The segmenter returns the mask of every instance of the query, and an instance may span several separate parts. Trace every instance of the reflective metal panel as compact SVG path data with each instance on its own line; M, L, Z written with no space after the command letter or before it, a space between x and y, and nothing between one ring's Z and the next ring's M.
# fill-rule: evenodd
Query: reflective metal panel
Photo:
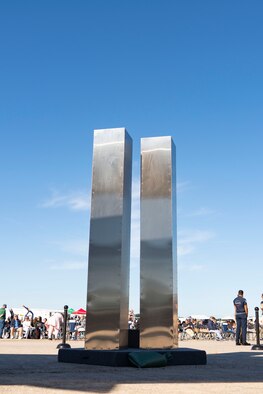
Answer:
M93 168L89 252L88 282L87 303L87 319L85 345L85 349L117 349L128 345L128 327L129 283L130 230L131 202L132 141L125 128L111 129L95 130L94 135Z
M140 330L140 348L171 348L177 346L177 267L176 244L176 184L175 161L175 147L171 137L157 137L155 138L145 138L141 140L141 233L140 270L141 288L140 305L141 311Z

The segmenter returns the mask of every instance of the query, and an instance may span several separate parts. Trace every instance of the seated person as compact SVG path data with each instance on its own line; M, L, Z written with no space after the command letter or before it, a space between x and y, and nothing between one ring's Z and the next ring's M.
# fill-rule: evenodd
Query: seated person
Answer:
M248 319L247 322L247 329L251 331L253 331L255 329L255 325L253 321L253 319Z
M192 322L192 319L191 318L187 318L182 324L184 330L191 339L193 339L195 336L196 335L194 330L194 326Z
M217 340L221 340L223 339L220 331L216 320L215 317L211 316L209 320L208 318L207 328L208 327L209 332L214 332Z
M3 338L7 338L6 339L10 337L10 329L11 319L12 318L8 317L5 323L5 325L3 331Z
M183 327L182 323L178 318L178 333L182 333L183 331Z
M231 334L235 334L235 329L234 331L232 323L231 321L227 321L226 325L224 322L222 326L224 330L224 332Z
M205 334L209 332L208 327L207 329L208 319L203 319L205 320L200 321L199 329L200 333L204 333Z
M25 316L23 323L22 322L23 332L24 334L27 339L30 337L32 326L31 328L31 323L29 317L30 316Z
M42 338L44 338L48 335L47 333L48 331L47 318L44 318L42 324Z
M10 338L13 339L15 338L15 335L14 335L17 331L18 335L18 339L22 339L23 337L23 329L22 324L18 317L19 316L15 314L13 319L11 320L10 327L10 334L11 334Z
M44 324L42 321L42 317L40 316L33 318L33 324L32 322L33 327L32 332L32 336L31 334L32 339L40 339L42 332L42 331Z
M75 319L73 318L71 318L68 323L68 329L70 337L70 339L76 339L76 326L77 324Z

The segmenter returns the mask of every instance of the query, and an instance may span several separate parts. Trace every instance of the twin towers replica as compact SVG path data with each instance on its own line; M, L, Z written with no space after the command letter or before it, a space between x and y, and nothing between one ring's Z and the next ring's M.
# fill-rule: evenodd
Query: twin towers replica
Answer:
M85 341L85 349L59 349L59 361L107 365L126 365L127 352L129 351L128 328L130 253L132 159L132 139L124 128L95 130L94 135L89 253L86 332ZM140 327L139 350L160 349L176 349L178 344L177 323L177 275L176 230L176 198L175 147L171 137L155 137L141 139L141 187L140 210Z

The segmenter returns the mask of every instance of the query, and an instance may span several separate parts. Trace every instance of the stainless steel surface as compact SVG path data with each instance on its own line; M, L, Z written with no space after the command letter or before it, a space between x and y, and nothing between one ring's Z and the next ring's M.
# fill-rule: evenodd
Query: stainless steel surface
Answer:
M141 311L140 330L140 348L169 348L176 347L178 343L177 324L177 264L176 241L176 190L175 147L171 137L157 137L155 138L145 138L141 140L141 233L140 256L140 275L141 285L140 306Z
M128 330L129 279L130 239L131 195L132 151L132 140L123 127L119 129L111 129L95 130L94 137L91 210L89 252L88 282L87 303L87 318L85 344L85 349L117 349L128 345Z

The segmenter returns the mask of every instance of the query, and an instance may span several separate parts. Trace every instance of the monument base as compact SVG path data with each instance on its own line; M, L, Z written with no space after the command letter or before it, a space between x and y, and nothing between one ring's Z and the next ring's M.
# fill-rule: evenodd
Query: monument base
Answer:
M59 349L58 356L58 362L72 363L118 367L125 367L132 366L128 358L128 353L139 352L157 351L161 354L170 354L168 365L205 365L207 362L206 353L205 351L186 348L169 349L165 350L155 349L148 350L131 348L116 350L90 350L80 349Z

